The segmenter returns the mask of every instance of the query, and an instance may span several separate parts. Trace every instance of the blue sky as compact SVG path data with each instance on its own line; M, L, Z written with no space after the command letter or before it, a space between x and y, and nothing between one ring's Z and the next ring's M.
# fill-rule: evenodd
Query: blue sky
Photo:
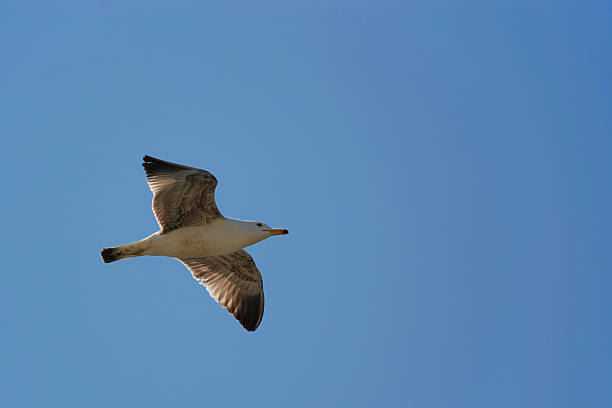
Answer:
M612 262L609 252L611 220L611 14L609 2L415 2L231 2L6 2L0 4L0 63L3 161L3 284L0 288L2 368L0 376L2 406L223 406L310 407L412 406L417 407L606 407L611 405L610 296ZM99 249L143 238L157 229L140 160L144 153L209 170L218 177L217 203L224 216L262 221L292 232L248 248L263 274L267 308L260 329L250 334L208 296L180 263L170 258L145 257L104 265Z

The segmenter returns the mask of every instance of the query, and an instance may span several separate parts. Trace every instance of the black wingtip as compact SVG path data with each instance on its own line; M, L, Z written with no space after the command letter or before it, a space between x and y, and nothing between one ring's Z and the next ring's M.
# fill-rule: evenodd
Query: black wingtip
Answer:
M153 162L154 160L154 158L148 155L144 155L142 159L144 161L140 164L146 169L147 165Z
M263 291L259 294L254 296L249 296L244 299L241 307L235 310L234 314L235 318L239 321L243 328L250 332L254 332L259 326L263 318L264 302Z
M147 155L143 156L143 161L142 166L147 170L147 166L151 166L171 168L180 169L199 170L198 169L191 167L163 160ZM154 167L149 167L152 168Z

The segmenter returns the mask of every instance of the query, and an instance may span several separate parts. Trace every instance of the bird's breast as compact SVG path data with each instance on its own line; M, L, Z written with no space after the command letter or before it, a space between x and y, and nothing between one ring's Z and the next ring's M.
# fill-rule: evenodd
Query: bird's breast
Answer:
M234 239L222 228L211 225L212 226L194 227L186 227L175 230L166 234L158 235L155 245L155 251L154 255L162 255L180 258L211 256L226 254L236 251L242 247L239 242Z

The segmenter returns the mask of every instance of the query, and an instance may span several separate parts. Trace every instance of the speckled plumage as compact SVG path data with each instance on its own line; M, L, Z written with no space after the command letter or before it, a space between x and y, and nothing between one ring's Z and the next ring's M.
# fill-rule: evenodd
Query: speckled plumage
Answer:
M221 216L215 202L215 189L217 185L217 179L207 171L170 163L145 155L143 166L146 172L148 185L154 194L153 203L153 210L161 229L160 233L164 234L182 227L207 224Z
M230 254L211 257L185 258L179 259L191 272L194 278L204 285L211 296L238 319L245 329L253 331L258 327L263 315L264 303L263 283L260 273L250 255L243 249Z

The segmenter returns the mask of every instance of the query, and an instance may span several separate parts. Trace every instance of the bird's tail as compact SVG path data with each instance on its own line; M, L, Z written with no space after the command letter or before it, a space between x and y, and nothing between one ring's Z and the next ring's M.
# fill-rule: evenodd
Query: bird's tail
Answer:
M121 252L120 247L112 247L110 248L103 248L101 252L101 256L102 256L104 262L107 263L113 262L124 258L126 256L122 256Z
M138 256L145 255L145 251L148 247L146 240L145 240L117 247L103 248L101 252L101 255L105 263L108 263L120 260L125 258Z

